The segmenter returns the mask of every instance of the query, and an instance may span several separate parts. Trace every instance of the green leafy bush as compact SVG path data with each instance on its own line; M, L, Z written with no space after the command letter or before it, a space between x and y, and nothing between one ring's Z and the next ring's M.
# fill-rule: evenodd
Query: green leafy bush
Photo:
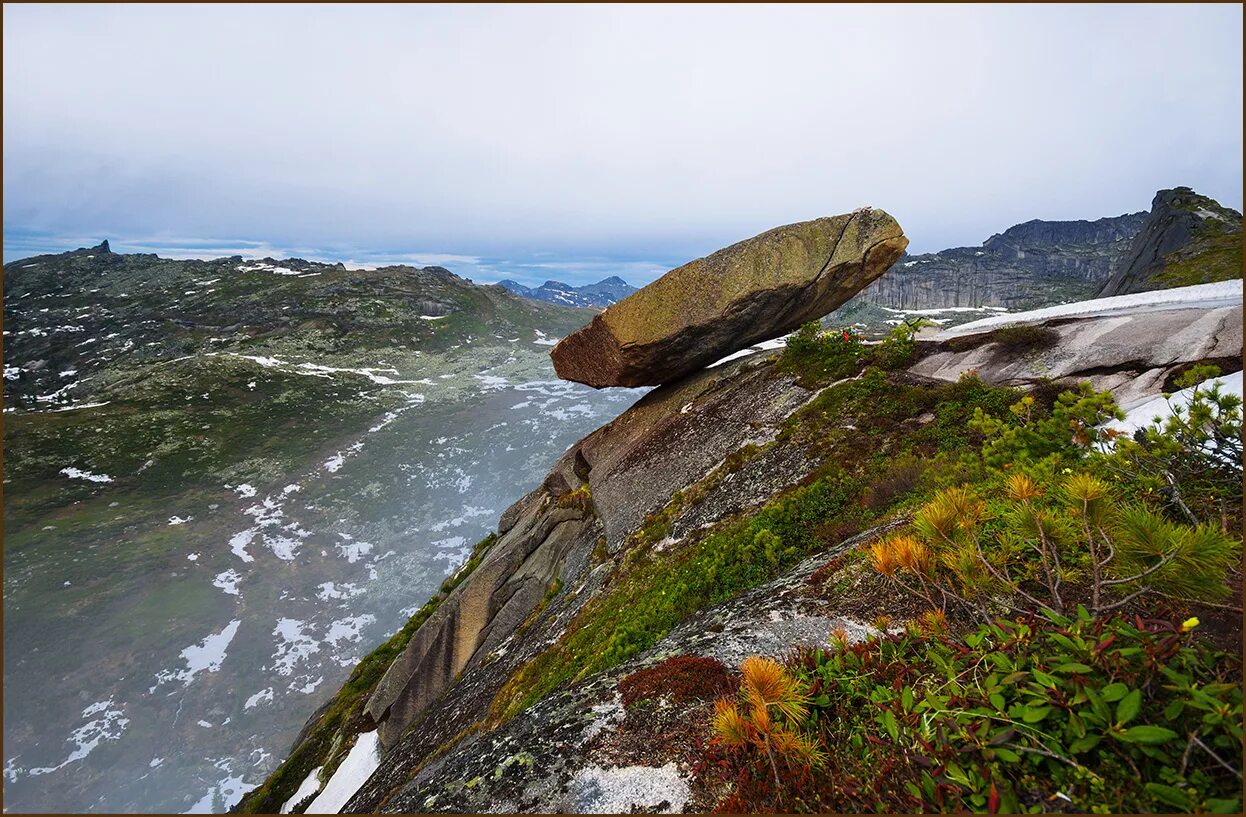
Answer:
M904 320L895 326L873 350L872 359L875 364L885 369L899 369L912 362L917 348L916 335L924 326L934 325L926 319Z
M794 751L778 752L731 736L726 715L696 772L708 786L729 789L718 810L729 812L772 810L806 812L935 811L1038 812L1239 811L1241 806L1242 696L1227 656L1210 651L1191 639L1194 620L1182 624L1091 616L1082 609L1077 615L994 621L959 639L919 631L874 639L830 652L804 651L788 663L779 697L798 703L782 720L782 730L798 732L783 739Z
M789 337L785 348L779 359L779 370L797 375L802 385L813 386L844 378L856 372L866 353L866 348L857 336L848 330L837 332L823 332L819 321L809 321Z

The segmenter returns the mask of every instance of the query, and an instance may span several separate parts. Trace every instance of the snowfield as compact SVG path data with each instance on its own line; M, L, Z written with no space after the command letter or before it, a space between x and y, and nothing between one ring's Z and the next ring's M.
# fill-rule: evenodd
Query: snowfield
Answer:
M1099 317L1184 308L1211 308L1241 304L1243 297L1243 281L1236 280L1087 300L1025 312L995 316L959 325L940 332L933 336L933 340L942 340L990 331L1010 325L1039 323L1061 318Z

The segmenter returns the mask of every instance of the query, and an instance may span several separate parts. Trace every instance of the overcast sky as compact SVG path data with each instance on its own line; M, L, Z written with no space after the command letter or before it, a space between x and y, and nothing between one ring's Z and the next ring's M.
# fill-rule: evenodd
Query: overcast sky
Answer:
M1025 219L1093 218L1146 209L1158 188L1186 185L1242 209L1242 10L1240 6L798 7L85 6L4 5L4 222L6 259L111 238L115 248L154 249L163 255L278 254L435 263L482 277L594 279L617 272L637 284L671 266L779 224L874 205L895 214L918 252L978 242Z

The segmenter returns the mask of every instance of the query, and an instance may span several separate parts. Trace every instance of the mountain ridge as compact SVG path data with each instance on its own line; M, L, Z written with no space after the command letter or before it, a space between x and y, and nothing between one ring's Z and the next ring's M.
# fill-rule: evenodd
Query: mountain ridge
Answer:
M560 281L551 279L534 288L528 287L510 279L499 281L497 285L519 296L541 301L571 306L590 307L606 307L638 290L617 276L611 276L597 282L576 287Z

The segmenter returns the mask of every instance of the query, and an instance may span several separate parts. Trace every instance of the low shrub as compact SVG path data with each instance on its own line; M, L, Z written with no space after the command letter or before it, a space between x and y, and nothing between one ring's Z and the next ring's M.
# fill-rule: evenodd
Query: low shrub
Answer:
M622 678L617 686L624 706L629 707L640 701L668 698L676 704L697 700L710 700L732 693L737 685L729 670L722 662L710 657L688 655L669 658L652 667L640 670Z
M957 640L931 631L883 637L828 652L805 650L783 667L768 667L770 695L719 704L713 740L696 772L706 785L730 790L717 807L723 812L774 810L795 812L950 811L1238 812L1241 802L1242 696L1228 656L1209 651L1191 638L1196 619L1183 624L1091 616L1083 610L1076 615L994 621ZM768 714L751 701L765 699Z
M851 375L857 371L866 354L866 348L855 334L847 329L836 332L823 332L819 321L809 321L789 337L784 350L779 359L778 367L780 371L797 375L799 383L809 387L825 384Z
M1035 351L1053 347L1059 340L1061 335L1055 330L1045 326L1029 324L1019 324L998 329L991 333L990 340L1009 352Z

